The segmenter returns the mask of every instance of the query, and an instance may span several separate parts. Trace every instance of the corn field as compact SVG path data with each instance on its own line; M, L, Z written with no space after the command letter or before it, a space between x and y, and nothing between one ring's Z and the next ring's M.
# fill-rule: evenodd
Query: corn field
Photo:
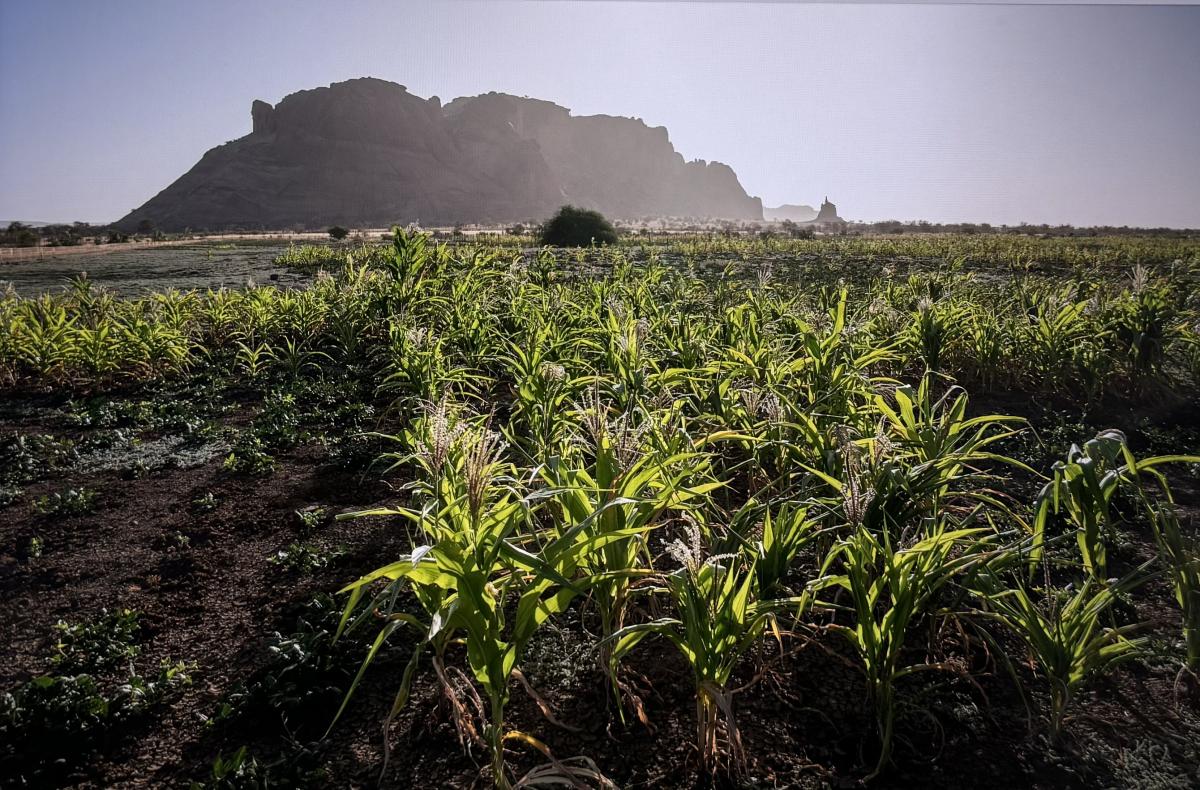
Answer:
M751 687L769 688L800 654L823 651L852 670L868 726L855 735L854 780L881 781L924 748L905 735L934 717L940 686L995 675L1019 697L1037 748L1067 748L1095 687L1141 661L1169 662L1181 705L1194 709L1200 670L1200 545L1195 494L1200 448L1185 432L1172 442L1133 440L1134 421L1043 441L1034 404L1058 404L1074 415L1115 415L1195 408L1200 378L1200 251L1194 240L959 237L789 240L687 237L576 251L524 249L516 242L447 245L400 229L386 246L289 250L289 264L314 274L307 288L159 292L122 300L81 276L53 296L0 298L0 387L23 398L58 392L84 398L208 377L261 393L328 378L353 380L371 414L354 425L380 448L365 474L389 481L386 498L335 514L344 527L383 522L404 544L330 586L336 598L332 645L351 645L353 666L324 725L331 736L361 720L364 688L385 685L390 700L369 730L379 744L381 782L404 748L393 726L426 687L454 748L478 761L480 782L496 787L615 787L611 757L562 751L581 724L563 717L530 668L532 652L554 633L581 644L606 729L653 740L662 712L638 656L668 657L686 670L691 764L704 781L733 787L763 782L738 701ZM1170 614L1154 628L1133 604L1150 588L1165 592ZM527 699L541 712L540 726L513 726L510 710Z

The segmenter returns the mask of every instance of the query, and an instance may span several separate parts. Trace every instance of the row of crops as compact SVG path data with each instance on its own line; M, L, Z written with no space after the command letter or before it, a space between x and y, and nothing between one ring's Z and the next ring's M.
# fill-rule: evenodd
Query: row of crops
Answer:
M434 677L463 748L485 750L494 786L608 783L590 755L564 756L553 750L554 717L547 704L547 734L514 730L504 716L514 692L538 695L521 672L527 646L547 626L582 629L603 677L611 719L627 727L646 721L643 687L627 670L630 657L656 639L679 652L694 685L696 754L707 772L737 778L750 761L738 725L736 696L804 641L847 655L862 674L875 727L863 772L884 772L897 749L897 725L920 710L907 685L929 674L969 675L986 662L1003 664L1051 742L1068 730L1083 688L1120 664L1140 659L1150 647L1130 601L1151 581L1170 585L1177 637L1164 649L1186 678L1200 671L1200 555L1195 512L1173 492L1200 469L1195 446L1136 451L1120 429L1080 436L1048 458L1022 417L978 406L1038 397L1098 409L1115 404L1184 404L1200 384L1200 267L1194 242L1121 240L1092 255L1087 242L991 242L975 238L808 241L694 239L568 252L506 246L446 246L398 229L390 247L291 249L285 263L316 273L309 288L157 293L121 300L81 278L56 296L0 299L0 383L13 390L103 390L212 368L251 381L316 379L338 369L372 384L388 451L374 469L398 482L395 503L339 518L388 517L409 534L412 550L345 584L340 632L368 639L360 680L380 654L405 655L390 716L404 709L417 676ZM542 753L545 763L517 777L505 757L514 748ZM1135 561L1122 549L1131 533L1155 547L1152 559ZM352 716L356 679L339 716Z

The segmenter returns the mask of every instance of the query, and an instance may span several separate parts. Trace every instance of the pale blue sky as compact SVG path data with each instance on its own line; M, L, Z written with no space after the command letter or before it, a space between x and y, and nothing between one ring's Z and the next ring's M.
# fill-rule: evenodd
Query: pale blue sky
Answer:
M1200 226L1200 7L885 5L551 2L440 3L182 0L85 2L0 0L0 219L112 221L146 200L193 165L208 148L249 133L251 100L275 102L291 92L357 76L390 78L422 96L454 97L496 90L554 100L578 113L628 114L665 127L684 157L722 160L734 167L747 191L769 204L818 203L827 193L847 218Z

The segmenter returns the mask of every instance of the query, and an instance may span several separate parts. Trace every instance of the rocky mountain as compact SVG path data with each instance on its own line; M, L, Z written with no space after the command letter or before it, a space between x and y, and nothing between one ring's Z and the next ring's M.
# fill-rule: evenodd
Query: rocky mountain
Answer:
M731 167L717 162L687 161L671 145L666 128L649 126L637 119L607 116L573 116L568 109L546 101L495 93L455 100L443 107L437 97L424 99L391 82L366 77L290 94L276 105L254 101L251 134L209 150L192 169L117 224L132 229L146 219L162 230L203 229L318 228L336 224L362 228L418 221L426 225L474 222L497 223L543 219L565 202L598 210L613 218L680 216L762 220L761 200L746 195Z
M837 206L828 200L826 196L813 222L820 223L841 223L846 222L838 215Z
M780 221L789 220L795 222L807 222L817 219L818 210L808 205L785 204L777 207L764 207L763 211L764 219L768 221Z

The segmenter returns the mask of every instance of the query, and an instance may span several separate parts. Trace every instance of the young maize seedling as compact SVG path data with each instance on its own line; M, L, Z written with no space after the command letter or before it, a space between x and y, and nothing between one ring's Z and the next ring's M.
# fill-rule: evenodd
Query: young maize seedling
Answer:
M1049 685L1050 699L1050 737L1055 740L1061 734L1069 706L1087 679L1135 657L1145 640L1127 638L1141 626L1134 624L1113 627L1101 626L1101 617L1110 610L1117 597L1143 582L1147 564L1114 584L1102 586L1089 576L1062 606L1052 594L1038 603L1023 586L1005 589L992 579L985 596L986 606L1027 645Z
M1113 520L1112 507L1114 497L1123 485L1141 491L1139 476L1145 472L1165 482L1156 467L1170 463L1196 463L1200 458L1180 455L1160 456L1139 460L1134 457L1122 432L1110 429L1102 432L1081 447L1073 445L1068 452L1066 460L1054 463L1054 478L1044 486L1035 505L1034 542L1030 558L1031 573L1042 557L1046 531L1052 515L1062 515L1075 531L1084 566L1092 577L1102 582L1107 578L1107 541L1112 538Z
M902 664L902 657L909 628L936 611L936 597L953 579L969 574L997 556L991 545L979 536L989 531L983 528L947 530L939 524L929 535L906 548L893 548L888 531L878 537L860 524L854 534L836 546L825 560L821 576L809 586L813 594L836 587L849 594L855 625L831 624L826 627L842 635L858 654L863 666L871 701L875 709L880 743L880 755L870 778L879 774L890 760L896 714L895 683L913 673L942 668L934 663ZM818 601L815 606L835 610L844 608L829 601Z
M1176 599L1182 610L1183 636L1186 653L1186 666L1194 672L1200 671L1200 542L1193 536L1186 535L1180 525L1178 514L1171 504L1153 507L1149 511L1162 563L1166 566L1174 591Z
M742 655L761 638L772 616L786 608L795 608L800 599L754 600L755 572L752 562L745 568L737 555L704 557L698 530L695 526L688 543L676 540L669 551L683 566L665 577L666 590L676 609L678 616L625 626L606 638L613 644L607 659L615 665L649 635L660 635L671 642L692 668L696 697L696 746L704 768L713 773L723 770L736 776L743 772L746 758L733 707L734 689L729 689L730 678Z
M722 485L717 482L690 483L705 471L706 459L703 454L688 452L663 455L627 445L631 437L613 435L609 427L601 427L596 435L594 464L590 470L571 466L555 457L542 468L543 479L552 487L550 495L565 535L587 524L587 533L595 542L596 550L582 561L582 568L593 580L589 589L600 619L601 636L605 640L624 626L634 580L653 574L649 566L646 536L667 512L687 511L695 501ZM600 665L607 673L620 709L620 680L615 672L617 665L606 655L611 643L604 641ZM592 414L593 420L603 420L603 416Z
M740 543L740 551L754 571L756 596L764 600L773 597L780 589L798 553L826 531L820 529L820 520L810 516L807 507L793 503L783 503L773 513L769 508L756 506L751 501L734 518L735 525L758 519L761 512L761 520L756 527L739 531L735 526L733 533Z

